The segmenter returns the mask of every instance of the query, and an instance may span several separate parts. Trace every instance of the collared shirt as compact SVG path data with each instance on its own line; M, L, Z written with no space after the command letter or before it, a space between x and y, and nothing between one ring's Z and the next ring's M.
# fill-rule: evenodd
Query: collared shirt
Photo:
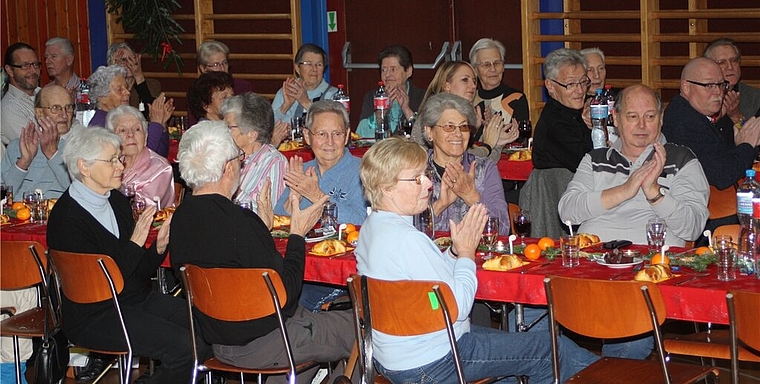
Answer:
M591 132L582 120L582 110L569 108L551 97L546 104L536 125L534 133L533 164L535 169L565 168L574 173L584 155L592 149Z
M241 202L252 202L256 204L258 196L267 178L271 179L271 202L277 202L285 189L284 174L286 170L288 163L287 159L272 144L265 144L245 159L241 173L241 179L239 188L236 197L236 201Z
M36 88L32 96L29 95L13 85L9 84L8 90L1 100L2 110L0 133L2 139L2 143L7 145L13 140L19 138L22 130L29 122L35 120L34 99L36 94L41 88Z
M365 96L361 114L362 118L355 132L362 137L374 137L376 125L373 102L375 90L368 92ZM414 86L411 82L411 80L407 80L406 85L406 91L409 98L409 108L414 111L418 110L424 96L425 91ZM388 118L389 127L392 133L397 127L399 122L403 116L403 112L400 105L397 101L393 101Z
M272 106L274 113L274 118L275 122L279 120L286 122L290 122L292 118L296 116L299 117L308 110L302 107L298 101L295 101L285 113L281 113L280 109L284 102L283 89L281 88L277 92L273 101ZM311 90L307 90L307 96L311 101L328 100L332 100L333 96L337 93L338 89L332 86L323 79L315 89Z
M158 196L162 208L174 205L174 194L173 171L171 166L165 158L145 147L138 156L137 160L129 169L125 169L122 176L122 185L135 184L136 196L141 198L148 204L155 205L153 197Z

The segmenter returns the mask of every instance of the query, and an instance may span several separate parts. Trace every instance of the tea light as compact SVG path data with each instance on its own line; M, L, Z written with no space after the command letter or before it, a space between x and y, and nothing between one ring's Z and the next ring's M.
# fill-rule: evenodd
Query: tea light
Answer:
M506 248L504 242L500 240L498 240L495 244L494 249L498 252L502 253L504 252Z

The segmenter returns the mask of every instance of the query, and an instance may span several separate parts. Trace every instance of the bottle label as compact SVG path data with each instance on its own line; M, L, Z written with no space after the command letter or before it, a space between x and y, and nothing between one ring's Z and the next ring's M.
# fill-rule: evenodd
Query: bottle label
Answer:
M374 108L375 110L380 109L390 109L391 105L390 99L386 96L382 96L378 97L374 97Z
M593 103L590 107L590 114L592 119L606 119L608 115L607 105L593 105Z
M350 99L346 98L345 99L339 100L338 101L343 105L347 112L350 112Z
M737 202L737 210L738 214L743 214L749 216L753 215L753 193L750 191L746 192L736 192Z

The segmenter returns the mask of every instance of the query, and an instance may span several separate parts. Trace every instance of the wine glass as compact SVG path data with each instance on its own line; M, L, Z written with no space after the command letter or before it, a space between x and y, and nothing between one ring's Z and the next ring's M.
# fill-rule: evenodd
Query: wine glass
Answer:
M519 138L522 142L524 139L524 145L527 146L527 140L531 137L532 133L532 126L530 120L519 120L518 125Z
M497 238L499 234L499 217L489 217L486 222L483 231L483 240L486 246L487 246L488 252L484 259L489 259L493 257L493 251Z
M124 185L123 184L122 191L123 193L130 203L131 204L136 194L136 188L135 183L129 183Z
M131 204L133 216L133 218L136 222L138 220L140 216L146 208L147 206L145 201L139 197L136 197L132 202Z
M522 245L526 245L525 244L524 238L530 234L531 226L531 221L529 211L525 210L521 210L514 213L513 222L514 228L516 233L520 236Z

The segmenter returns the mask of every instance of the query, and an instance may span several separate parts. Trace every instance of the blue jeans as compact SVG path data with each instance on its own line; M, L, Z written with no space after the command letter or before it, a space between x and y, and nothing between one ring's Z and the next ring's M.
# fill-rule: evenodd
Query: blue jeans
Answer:
M324 304L331 302L339 297L348 295L348 291L344 289L321 285L305 283L307 284L303 284L299 302L304 308L312 312L319 312Z
M638 336L630 338L620 339L611 339L605 340L602 349L602 356L636 359L642 360L648 358L652 352L654 347L654 341L653 336ZM529 324L535 319L547 311L546 307L540 307L524 306L524 320L525 324ZM529 331L549 331L549 326L548 315L532 327ZM509 313L509 331L514 333L515 329L514 311Z
M7 362L5 363L0 363L0 383L10 383L16 383L15 368L15 362ZM21 361L21 384L28 384L25 377L26 367L26 361Z
M461 336L457 342L461 362L466 380L471 381L489 377L507 378L501 382L514 382L513 376L529 376L531 384L540 383L552 383L553 377L551 350L551 335L547 332L511 333L484 327L472 326L470 332ZM377 371L394 383L457 383L457 378L452 352L443 357L423 366L403 371L394 371L386 369L375 360ZM571 339L560 337L559 347L561 383L579 371L599 359L596 355L578 346Z

